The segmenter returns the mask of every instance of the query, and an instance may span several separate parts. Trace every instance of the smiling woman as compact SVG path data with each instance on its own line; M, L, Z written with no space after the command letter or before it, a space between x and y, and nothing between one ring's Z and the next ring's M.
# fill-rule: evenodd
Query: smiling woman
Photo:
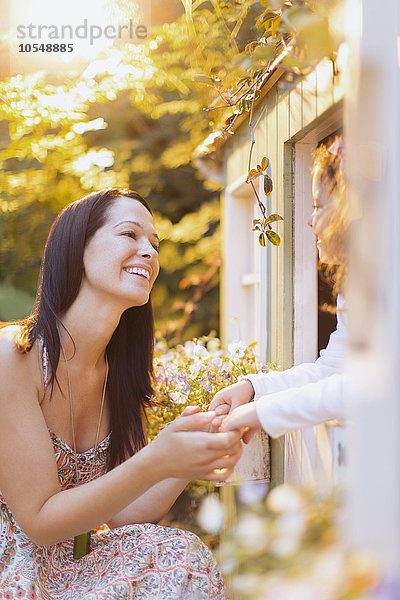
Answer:
M144 406L152 401L153 328L151 290L158 273L158 239L149 205L136 191L113 189L96 192L64 208L53 225L46 245L36 303L32 314L20 323L4 324L0 332L0 535L0 599L20 597L25 591L30 598L48 598L52 600L113 600L150 597L168 600L182 598L226 599L223 580L211 553L193 533L156 525L191 478L218 480L228 477L241 454L240 432L210 433L209 428L215 413L201 413L197 407L188 407L181 416L163 430L151 444L146 445ZM90 531L106 523L112 531L94 534L90 543Z

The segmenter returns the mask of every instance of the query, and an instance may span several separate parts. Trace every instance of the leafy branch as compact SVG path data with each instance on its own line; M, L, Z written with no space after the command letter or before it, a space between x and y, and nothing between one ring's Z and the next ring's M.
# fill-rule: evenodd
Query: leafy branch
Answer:
M273 187L272 181L267 171L269 161L265 156L256 168L251 168L251 161L254 144L253 114L255 102L260 94L260 90L272 71L277 65L286 72L286 78L289 82L294 80L294 76L303 76L310 72L318 62L325 58L332 60L333 74L337 73L335 58L342 38L331 24L332 16L342 0L289 0L260 0L260 4L265 8L258 16L255 23L261 34L245 46L244 51L233 59L232 68L239 67L246 72L229 90L223 90L221 80L215 77L197 76L197 81L213 86L218 96L222 101L204 109L207 112L230 108L234 110L225 121L222 131L221 139L233 133L233 127L242 113L250 112L249 123L251 134L247 182L251 185L259 206L262 218L254 220L254 230L260 231L259 241L264 247L266 238L274 245L280 245L280 237L272 231L271 224L283 218L276 214L267 215L266 207L261 200L254 184L255 179L262 176L264 180L264 191L267 198L271 195Z

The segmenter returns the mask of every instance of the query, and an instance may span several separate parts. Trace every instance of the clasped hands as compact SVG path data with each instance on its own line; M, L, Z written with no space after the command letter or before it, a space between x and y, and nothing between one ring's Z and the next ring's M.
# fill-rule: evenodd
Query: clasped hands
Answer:
M213 430L217 431L226 432L236 430L242 431L242 439L244 443L248 443L252 437L261 426L256 410L256 405L252 401L254 397L254 390L250 381L244 379L218 392L214 397L209 407L209 411L214 411L216 415L211 424Z
M243 447L242 441L248 443L254 433L261 427L252 400L254 393L253 387L249 381L243 380L222 390L216 394L211 403L208 411L204 412L197 406L187 406L181 415L160 432L150 446L156 454L155 462L160 468L164 477L207 479L213 481L222 481L229 477L241 455Z

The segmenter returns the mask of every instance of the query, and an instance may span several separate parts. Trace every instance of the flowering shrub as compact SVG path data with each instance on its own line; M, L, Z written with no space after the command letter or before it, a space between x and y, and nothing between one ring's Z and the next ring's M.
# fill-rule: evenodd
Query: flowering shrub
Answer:
M324 496L314 490L298 488L288 484L275 487L266 495L267 486L243 483L238 491L239 514L234 528L229 531L219 549L220 562L223 572L230 577L232 590L243 600L338 600L350 600L359 598L378 583L378 571L376 563L370 555L350 552L343 540L343 530L338 493ZM201 526L209 531L221 530L223 522L222 505L217 508L218 498L214 496L206 499L200 509L198 519Z
M153 439L161 428L181 414L184 408L189 405L197 405L206 410L216 392L237 381L240 376L264 370L276 369L277 365L273 364L259 365L253 351L254 344L247 345L241 341L230 343L226 352L222 352L220 340L214 337L208 337L191 341L169 350L163 342L156 343L156 348L154 365L155 401L154 405L146 410L149 422L149 440Z

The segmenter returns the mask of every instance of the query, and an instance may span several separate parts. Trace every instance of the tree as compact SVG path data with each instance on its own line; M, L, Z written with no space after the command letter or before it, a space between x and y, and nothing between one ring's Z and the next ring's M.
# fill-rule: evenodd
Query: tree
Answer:
M183 19L155 28L153 42L141 47L126 44L106 51L80 74L62 78L53 73L36 73L11 77L1 84L1 125L0 156L3 194L1 204L0 279L30 294L34 293L45 235L53 218L65 204L101 187L110 186L132 187L147 197L156 211L156 221L169 239L161 256L162 273L155 297L159 328L171 338L176 330L182 335L190 317L193 324L187 328L187 335L208 333L210 327L217 328L218 240L218 208L214 191L206 188L190 163L194 149L209 132L209 118L202 108L211 100L213 91L192 81L198 70L215 71L214 64L223 64L226 57L232 55L233 49L224 32L226 24L220 23L211 8L198 10L192 24ZM199 302L204 292L207 309L205 319ZM232 22L239 16L240 3L234 2L235 10L231 17ZM192 218L187 213L198 211ZM171 321L171 311L177 316Z

